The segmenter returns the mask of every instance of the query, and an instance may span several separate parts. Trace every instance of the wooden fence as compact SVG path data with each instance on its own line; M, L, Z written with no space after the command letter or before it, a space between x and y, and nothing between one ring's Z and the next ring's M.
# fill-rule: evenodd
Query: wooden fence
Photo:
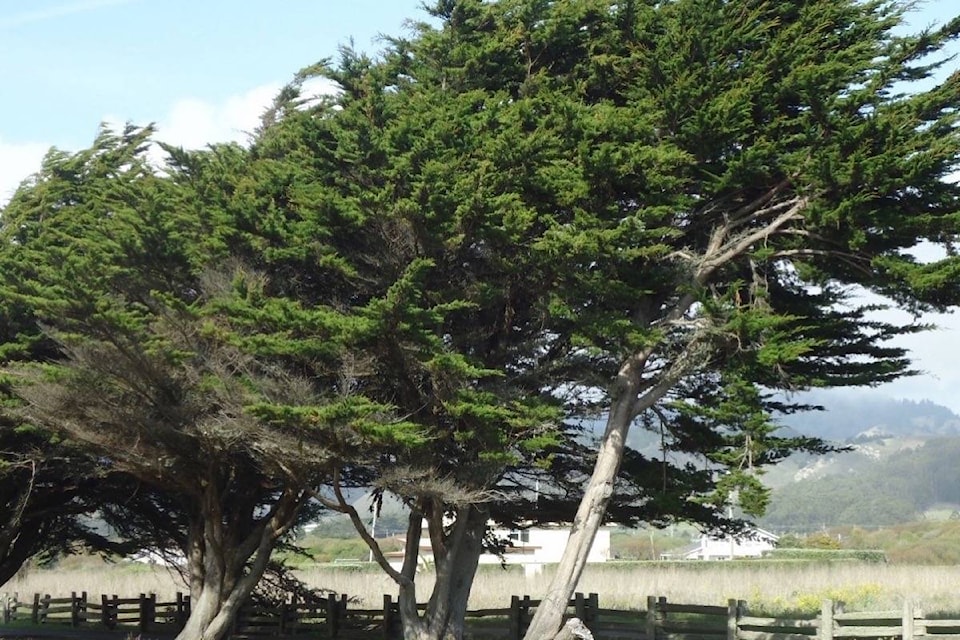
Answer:
M645 610L623 610L600 608L598 594L577 594L569 603L568 615L582 619L599 640L860 640L881 639L906 640L960 640L960 619L928 619L909 602L899 611L845 612L833 602L825 601L818 617L800 618L751 616L743 601L730 600L725 607L671 603L664 597L648 597ZM55 624L94 629L121 629L149 633L154 636L173 635L180 629L190 612L190 597L178 594L174 601L158 602L155 595L142 594L136 598L102 597L90 600L85 593L59 599L36 594L28 601L2 596L4 625ZM351 603L347 596L331 594L326 600L310 604L292 601L271 609L243 609L231 636L237 640L271 637L293 637L350 640L356 638L400 639L399 608L393 598L386 594L380 607L366 609ZM511 596L510 607L468 611L467 623L471 637L520 640L539 602L527 596Z

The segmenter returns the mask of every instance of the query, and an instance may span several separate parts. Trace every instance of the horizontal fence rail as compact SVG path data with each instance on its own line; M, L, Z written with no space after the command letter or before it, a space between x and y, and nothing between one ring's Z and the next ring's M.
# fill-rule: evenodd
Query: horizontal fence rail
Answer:
M724 606L672 603L664 597L648 597L645 609L602 609L598 595L577 593L568 603L567 617L579 617L599 640L960 640L960 619L929 619L909 601L899 611L843 612L840 605L827 599L816 617L804 618L751 616L744 601L731 600ZM0 594L4 625L60 625L95 630L103 628L173 635L183 627L190 612L190 597L178 593L173 601L162 602L153 594L142 594L134 598L121 598L112 594L90 599L85 591L64 597L36 594L24 601L16 594ZM328 639L376 638L397 639L402 637L398 602L390 595L383 596L382 606L366 609L343 594L331 594L324 600L305 602L292 599L276 607L242 608L230 637L238 640L297 636ZM540 601L527 596L511 596L509 607L467 611L467 629L473 638L521 639Z

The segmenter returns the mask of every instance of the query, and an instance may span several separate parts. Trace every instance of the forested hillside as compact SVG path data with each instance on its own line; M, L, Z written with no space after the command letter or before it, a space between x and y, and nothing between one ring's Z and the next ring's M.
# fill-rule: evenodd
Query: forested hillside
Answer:
M931 438L913 448L896 448L896 440L880 439L857 443L853 452L835 455L827 464L821 463L817 473L799 474L795 482L783 485L775 490L767 513L761 521L764 526L776 529L807 530L825 526L858 525L866 526L902 523L920 518L928 510L960 503L960 466L956 465L960 450L960 437ZM881 454L886 446L890 449L888 455ZM828 473L823 469L830 466L834 468ZM845 459L855 464L845 464Z
M823 527L849 525L872 526L909 522L933 508L960 509L960 470L954 465L960 451L960 417L948 408L927 400L919 401L896 399L875 391L846 391L840 392L816 391L802 394L798 400L824 408L780 417L785 432L818 437L850 448L846 451L822 455L798 454L768 470L764 477L765 483L774 489L766 515L760 521L764 526L778 530L806 531ZM630 433L630 445L647 456L658 457L662 455L660 436L656 429L638 428ZM585 423L588 436L596 436L602 428L602 421Z

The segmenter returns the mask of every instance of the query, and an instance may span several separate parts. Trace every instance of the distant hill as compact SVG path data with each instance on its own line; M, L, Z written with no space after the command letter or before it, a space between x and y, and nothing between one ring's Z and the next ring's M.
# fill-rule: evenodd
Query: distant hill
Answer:
M960 502L960 465L955 464L960 457L960 436L909 440L910 446L903 446L904 439L883 438L857 443L853 451L829 456L815 461L798 471L793 482L783 483L774 490L770 506L761 523L766 527L781 530L801 530L844 525L874 526L908 522L924 517L924 513L934 509L950 513Z
M774 489L767 515L760 521L761 525L779 531L817 529L823 526L848 525L870 526L906 522L916 519L932 508L947 513L960 509L960 440L960 417L948 408L930 401L898 400L876 391L833 390L811 392L791 397L792 401L825 407L821 410L779 417L785 432L818 437L830 442L851 447L849 451L820 456L796 455L768 470L763 481ZM634 427L627 440L630 446L648 455L659 455L660 434ZM603 421L590 422L587 432L596 437L602 433Z
M875 391L813 391L793 399L823 406L825 410L786 416L782 421L788 430L849 446L850 451L822 456L794 456L769 471L765 480L774 490L766 516L761 521L764 526L780 530L800 530L839 525L875 526L906 522L922 517L928 510L945 507L948 514L960 501L960 469L955 462L960 454L960 417L948 408L930 401L897 400Z

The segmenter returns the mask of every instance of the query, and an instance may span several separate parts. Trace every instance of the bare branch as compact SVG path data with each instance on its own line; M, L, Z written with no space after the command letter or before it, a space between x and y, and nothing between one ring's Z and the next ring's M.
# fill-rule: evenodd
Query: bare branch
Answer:
M399 585L413 586L411 579L394 569L387 560L380 545L366 527L355 507L347 502L342 491L339 469L335 469L332 485L336 498L336 502L332 501L313 489L309 490L310 495L329 508L348 515L355 529L370 550L377 564Z

